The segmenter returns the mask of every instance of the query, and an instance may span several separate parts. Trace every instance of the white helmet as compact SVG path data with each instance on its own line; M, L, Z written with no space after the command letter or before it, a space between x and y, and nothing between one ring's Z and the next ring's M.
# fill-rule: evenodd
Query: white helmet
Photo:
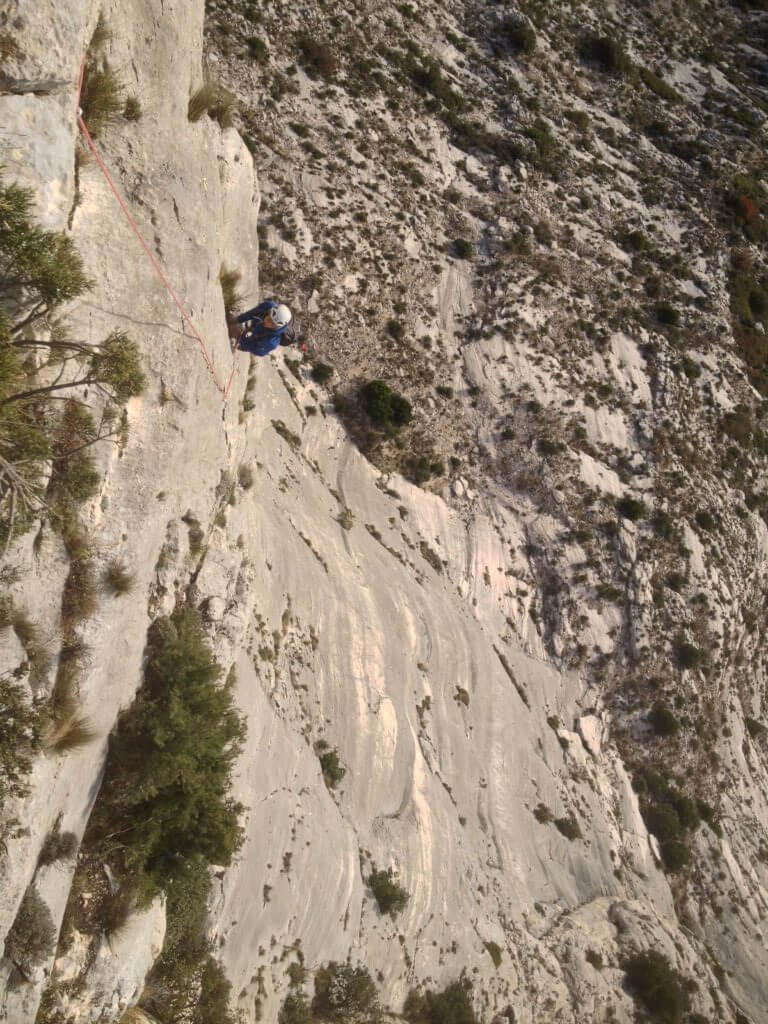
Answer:
M290 310L285 304L279 303L269 311L268 316L276 327L280 328L289 324L292 318L292 314Z

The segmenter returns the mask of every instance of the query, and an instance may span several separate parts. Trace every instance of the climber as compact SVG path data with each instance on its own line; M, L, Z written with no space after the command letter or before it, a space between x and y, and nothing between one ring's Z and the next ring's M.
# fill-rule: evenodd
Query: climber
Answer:
M260 356L265 356L279 346L292 344L298 339L294 319L288 306L275 300L267 300L250 310L229 321L229 335L236 343L235 348Z

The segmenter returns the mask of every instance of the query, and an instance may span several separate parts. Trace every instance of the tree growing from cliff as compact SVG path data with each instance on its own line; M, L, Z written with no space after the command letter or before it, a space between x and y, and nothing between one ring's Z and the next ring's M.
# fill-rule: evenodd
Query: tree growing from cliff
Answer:
M0 542L6 550L14 536L24 531L49 506L43 489L46 467L52 458L60 478L63 463L73 457L73 470L92 475L92 465L81 449L120 432L112 428L114 417L105 414L114 404L120 405L143 390L145 381L136 345L121 331L112 331L104 341L94 344L69 338L65 325L53 318L57 309L92 286L72 240L62 233L45 230L32 220L32 190L0 181ZM52 442L63 422L55 401L65 392L69 406L80 401L76 388L94 388L106 402L102 425L69 450L54 452ZM79 487L81 501L93 490Z
M209 863L228 865L244 838L239 819L244 808L229 795L232 771L245 736L245 724L235 707L231 684L219 684L221 672L206 639L200 616L194 609L181 609L170 618L159 619L149 631L149 652L144 683L131 707L121 715L110 743L103 785L88 834L88 847L114 864L122 878L131 880L140 903L146 903L159 891L166 888L192 858L201 857Z

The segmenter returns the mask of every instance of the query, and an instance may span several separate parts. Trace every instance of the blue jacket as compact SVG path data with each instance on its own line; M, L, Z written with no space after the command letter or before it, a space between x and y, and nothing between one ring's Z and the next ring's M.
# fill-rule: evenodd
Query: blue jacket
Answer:
M245 324L246 328L238 343L238 349L260 356L265 356L278 347L284 334L292 325L292 321L283 327L272 329L266 328L263 324L263 320L269 311L279 304L273 300L267 300L250 310L237 317L237 322Z

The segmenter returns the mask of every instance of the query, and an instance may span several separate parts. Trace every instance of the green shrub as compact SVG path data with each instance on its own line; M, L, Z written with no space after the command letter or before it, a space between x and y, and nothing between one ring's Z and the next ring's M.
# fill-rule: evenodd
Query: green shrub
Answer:
M61 619L64 626L68 629L92 616L98 606L98 592L96 580L91 563L85 558L76 558L71 561L69 572L65 581L62 594Z
M643 84L659 97L673 104L681 103L682 98L675 88L670 85L659 76L650 70L642 66L637 69L639 77Z
M750 716L745 716L745 722L746 728L749 734L752 739L758 739L766 733L766 726Z
M484 943L484 945L492 960L496 969L498 969L502 961L502 951L500 946L494 941L489 941Z
M361 388L360 393L364 409L373 422L382 426L390 426L397 428L410 422L412 415L412 408L409 402L402 396L392 392L388 385L384 381L374 380L367 383Z
M386 326L387 333L393 338L398 341L402 340L405 334L405 325L400 321L396 319L388 319Z
M418 61L414 60L408 63L408 69L412 83L420 90L429 93L446 111L453 112L461 110L464 105L462 97L450 84L437 61L429 59L422 59Z
M321 385L325 384L330 378L334 372L332 367L322 362L316 362L313 366L310 375L314 382Z
M286 996L280 1009L278 1015L278 1024L311 1024L314 1018L309 1004L304 994L300 992L294 993L289 992Z
M678 310L668 302L662 302L657 305L654 311L657 321L662 324L668 326L678 326L680 322L680 314Z
M318 38L308 33L302 33L297 37L297 42L302 64L309 75L313 77L318 75L325 79L333 78L338 71L338 61L328 42Z
M409 401L403 396L396 393L392 393L390 401L390 423L396 427L406 425L412 420L412 407Z
M462 238L460 238L453 241L453 250L456 257L462 260L470 260L474 258L474 246L470 241Z
M237 1024L238 1018L229 1008L231 987L220 964L212 957L212 945L208 937L208 904L211 888L210 876L205 861L198 856L182 865L176 876L168 883L166 909L166 930L163 947L149 974L140 1005L159 1020L175 1021L184 1020L194 1024Z
M253 34L247 38L246 42L249 56L254 59L261 62L265 61L269 59L269 48L262 38Z
M597 970L602 970L604 964L602 956L599 952L591 949L586 951L585 957L586 961L592 965Z
M661 774L647 767L640 767L634 772L633 785L640 795L640 809L647 828L657 837L665 867L672 872L680 871L690 860L688 833L692 832L700 825L700 817L697 803L669 783Z
M244 838L239 818L244 808L229 796L232 771L244 739L245 725L236 710L230 684L218 685L221 673L208 644L198 611L185 607L153 624L148 635L148 653L144 682L132 705L120 715L110 743L102 786L86 837L89 848L116 868L120 876L136 879L144 903L170 884L184 862L200 856L211 863L228 865Z
M535 32L532 26L521 17L510 16L503 21L501 27L501 34L504 39L516 53L530 55L535 51L537 42Z
M595 34L588 34L582 38L579 48L579 54L584 61L597 64L602 72L617 77L622 76L631 68L631 63L620 43L610 36L602 36Z
M571 841L582 838L582 834L578 823L572 813L570 816L555 819L554 823L556 827L561 834Z
M383 380L372 380L363 386L360 393L366 413L375 423L384 424L389 421L391 410L391 389Z
M680 666L685 669L694 669L699 667L703 660L703 652L696 646L682 639L678 639L675 643L674 649L677 661Z
M373 870L367 881L376 899L379 910L382 914L388 914L393 918L405 909L409 899L408 891L394 881L392 869L383 870Z
M40 704L30 694L29 687L7 675L0 677L0 806L9 797L21 797L27 793L27 777L32 767L32 757L39 750L43 720Z
M657 736L668 736L675 735L679 732L680 724L678 720L671 710L665 705L658 701L653 707L649 715L649 721Z
M117 77L105 60L100 64L92 57L87 60L84 70L80 103L83 119L92 138L98 138L106 127L120 115L124 107L121 85Z
M368 970L364 966L353 967L349 964L330 962L326 967L318 969L315 975L315 993L311 1007L313 1016L321 1020L336 1021L340 1024L348 1021L357 1024L376 1024L382 1017L376 986Z
M238 468L238 482L241 488L248 490L253 486L254 480L254 476L252 468L248 463L241 463Z
M82 262L71 238L62 233L47 231L33 224L30 218L34 200L32 190L15 184L7 185L0 180L0 257L3 267L2 295L22 302L21 308L14 317L14 326L20 323L37 321L47 316L58 306L78 296L92 285L84 272Z
M328 789L333 790L342 780L346 773L346 769L340 763L338 752L336 749L330 749L324 740L319 740L315 745L315 750L318 755L323 779Z
M57 933L49 908L40 896L34 884L30 883L25 892L15 918L5 940L5 955L14 963L25 969L41 964L52 954L55 948Z
M463 977L453 982L440 992L428 990L421 994L414 990L410 992L403 1007L402 1016L411 1024L478 1024L471 998L472 986L468 978Z
M715 518L713 516L708 510L698 510L695 515L695 521L699 528L706 532L710 532L715 528L716 524Z
M76 853L78 846L77 836L72 832L61 832L61 814L59 816L45 839L38 856L38 866L47 866L61 860L71 859Z
M411 456L406 460L405 467L405 474L410 481L419 486L427 482L434 476L442 476L445 472L445 465L441 460L425 455Z
M653 949L633 955L623 964L626 985L631 994L641 1003L652 1019L660 1024L681 1024L688 1003L683 977L670 964L666 956Z
M537 821L542 824L547 824L553 820L553 815L549 808L544 803L540 802L533 810L533 814Z
M630 496L626 496L616 501L616 508L620 517L634 522L646 517L648 511L646 505L641 501Z

